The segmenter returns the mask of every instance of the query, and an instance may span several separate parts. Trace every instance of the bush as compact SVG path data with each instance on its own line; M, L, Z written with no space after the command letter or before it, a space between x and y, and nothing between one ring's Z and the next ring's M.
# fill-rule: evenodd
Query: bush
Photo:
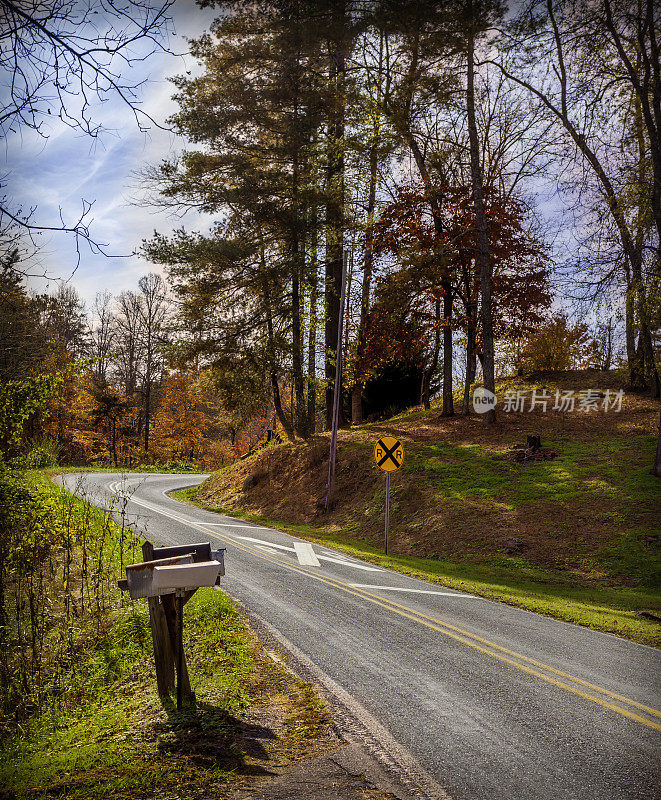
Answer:
M595 358L594 346L587 325L580 323L573 327L564 314L559 313L538 328L528 338L521 352L518 368L525 374L546 371L560 371L585 368L594 362Z
M45 439L39 442L32 442L27 452L12 459L10 463L12 468L23 469L39 469L57 466L59 462L61 447L55 440L49 439Z
M163 466L163 471L174 472L198 472L198 466L192 462L175 459L169 459Z
M114 523L109 513L96 508L88 501L75 497L58 488L43 474L12 469L0 461L0 732L10 719L24 719L40 708L46 696L61 697L70 687L73 692L81 691L79 651L86 643L104 640L104 613L115 608L122 601L115 580L125 564L135 562L138 539ZM107 671L112 674L113 654L108 650Z

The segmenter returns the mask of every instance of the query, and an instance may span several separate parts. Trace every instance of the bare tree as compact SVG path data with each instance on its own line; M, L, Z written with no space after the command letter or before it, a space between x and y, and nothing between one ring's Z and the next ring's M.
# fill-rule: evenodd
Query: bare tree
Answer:
M0 102L0 134L11 144L10 135L30 130L47 140L50 133L49 121L55 119L96 139L103 129L95 117L93 103L115 97L131 110L141 130L157 123L141 108L139 93L144 81L135 82L128 78L131 68L158 50L167 50L167 38L172 26L170 11L174 0L78 0L0 0L0 82L3 90ZM11 222L31 235L41 231L57 231L73 234L78 249L81 241L86 241L93 251L105 253L105 246L92 238L88 225L92 204L83 199L79 218L68 221L62 218L45 223L35 219L36 205L28 209L15 208L7 193L10 189L6 182L0 182L0 226Z
M144 394L145 425L144 430L144 447L146 453L149 449L150 428L152 405L152 384L157 365L158 345L162 343L163 326L167 309L166 292L166 286L161 276L154 273L150 273L139 280L140 315L142 324L142 335L144 346L145 371L143 384Z
M639 326L639 343L655 396L659 396L660 387L650 331L642 242L636 231L638 214L630 215L624 198L623 165L619 152L625 137L621 131L614 131L613 142L608 142L608 133L619 117L629 123L630 114L622 113L622 98L635 97L633 113L641 118L640 135L634 143L650 154L653 170L653 178L649 201L655 222L661 217L655 207L661 200L656 174L658 161L661 177L661 161L659 131L661 127L661 91L658 43L659 19L652 0L641 0L636 11L631 3L615 12L608 0L590 3L579 0L533 0L522 9L513 40L502 49L503 59L498 65L508 79L530 92L567 136L566 156L584 166L604 204L619 239L627 282L628 311L636 310ZM659 242L654 246L655 270L659 270ZM634 157L634 172L642 160ZM624 175L630 183L636 179Z
M95 360L93 371L97 378L104 382L107 378L107 372L115 331L113 327L113 317L111 308L112 296L109 291L97 293L92 309L93 317L90 323L88 333L91 353Z
M116 298L116 312L113 318L113 330L112 334L117 354L116 365L119 374L117 376L123 385L125 394L129 397L133 397L137 389L139 364L142 358L140 298L137 293L130 291L124 291Z

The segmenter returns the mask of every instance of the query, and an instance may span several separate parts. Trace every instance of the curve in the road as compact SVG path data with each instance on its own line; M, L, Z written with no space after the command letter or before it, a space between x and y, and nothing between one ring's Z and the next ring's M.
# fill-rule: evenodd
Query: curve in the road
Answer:
M153 540L166 545L191 541L197 534L228 547L226 586L232 596L319 680L357 719L361 718L396 763L409 764L408 774L431 775L428 784L439 788L426 796L473 800L523 798L529 800L649 800L659 795L659 737L661 713L658 709L660 664L658 650L454 590L439 591L439 586L387 570L321 546L304 543L282 532L181 504L168 496L168 492L200 480L192 476L103 475L89 478L101 504L106 491L118 491L126 500L125 506ZM62 481L75 488L75 475Z

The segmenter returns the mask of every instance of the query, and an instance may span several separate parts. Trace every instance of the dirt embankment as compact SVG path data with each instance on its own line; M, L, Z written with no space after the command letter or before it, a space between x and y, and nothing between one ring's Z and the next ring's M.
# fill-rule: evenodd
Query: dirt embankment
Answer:
M406 452L405 466L393 476L391 517L393 553L442 558L519 557L534 565L600 577L610 549L625 548L620 580L637 582L635 565L656 549L660 527L661 482L649 475L658 427L658 402L643 395L625 394L621 411L603 410L603 397L591 411L561 411L528 409L532 391L580 390L617 389L618 376L594 371L536 376L535 381L516 380L503 390L524 392L528 397L524 412L503 411L503 392L499 393L500 410L497 425L485 430L478 416L445 418L434 408L427 412L417 409L388 421L342 430L339 435L335 504L330 514L324 514L329 442L327 434L318 435L307 441L268 447L212 476L198 489L197 500L228 512L240 511L293 524L304 524L381 546L385 492L384 475L373 463L373 443L381 436L388 433L402 439ZM543 457L521 458L528 435L541 436Z

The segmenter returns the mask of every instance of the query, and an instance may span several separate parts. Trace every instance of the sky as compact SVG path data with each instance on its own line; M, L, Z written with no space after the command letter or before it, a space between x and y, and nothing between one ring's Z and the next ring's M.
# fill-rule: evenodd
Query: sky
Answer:
M103 132L96 141L54 119L47 140L25 128L7 139L0 155L4 163L0 167L13 208L36 208L32 221L45 225L59 225L60 210L66 223L74 222L80 216L83 200L94 203L90 216L90 233L95 241L107 244L106 252L123 257L108 257L92 252L86 243L81 242L79 265L74 236L64 233L41 233L38 239L41 251L29 270L34 273L46 272L50 280L31 278L32 289L53 290L59 280L70 280L90 309L97 292L108 290L115 294L126 289L135 289L138 279L149 271L158 271L156 266L133 254L143 239L151 237L155 228L164 234L182 225L182 220L152 207L136 204L144 194L137 172L148 164L156 164L184 147L184 140L171 133L154 127L147 133L141 132L131 111L117 96L108 96L105 102L95 104L94 117L103 123ZM162 124L177 108L171 97L176 89L167 78L195 68L195 61L189 56L158 53L132 68L129 78L132 83L148 80L140 93L141 107L157 121ZM169 44L179 54L187 50L184 37L195 37L207 28L217 12L199 9L191 0L176 0L172 13L176 35ZM186 215L186 226L196 227L195 215Z
M74 236L63 233L44 233L39 236L39 255L30 268L33 273L46 273L51 280L32 279L32 289L53 291L60 280L71 281L90 310L97 292L108 290L115 295L124 290L135 289L141 276L161 268L134 254L143 240L151 237L155 229L166 234L183 224L190 229L204 229L210 219L191 212L184 219L140 202L146 196L138 172L149 164L154 165L185 148L186 142L172 133L154 127L147 133L141 132L131 110L116 95L109 95L93 109L94 118L103 125L103 133L95 140L52 117L48 138L44 139L24 127L8 138L0 152L0 182L7 185L11 208L35 209L32 221L45 225L59 225L60 214L69 225L79 218L83 202L94 203L89 218L91 238L106 245L105 251L119 257L107 257L93 251L82 241L78 258ZM171 98L175 90L168 78L197 68L191 56L157 53L132 67L127 79L133 83L146 82L141 92L141 108L162 124L178 108ZM176 35L168 44L180 55L187 51L186 37L195 37L207 29L217 12L213 9L202 10L191 0L176 0L172 10ZM549 185L539 188L538 201L547 220L563 215L558 195L548 195ZM551 225L555 229L554 250L559 253L570 229L559 226L555 218Z

